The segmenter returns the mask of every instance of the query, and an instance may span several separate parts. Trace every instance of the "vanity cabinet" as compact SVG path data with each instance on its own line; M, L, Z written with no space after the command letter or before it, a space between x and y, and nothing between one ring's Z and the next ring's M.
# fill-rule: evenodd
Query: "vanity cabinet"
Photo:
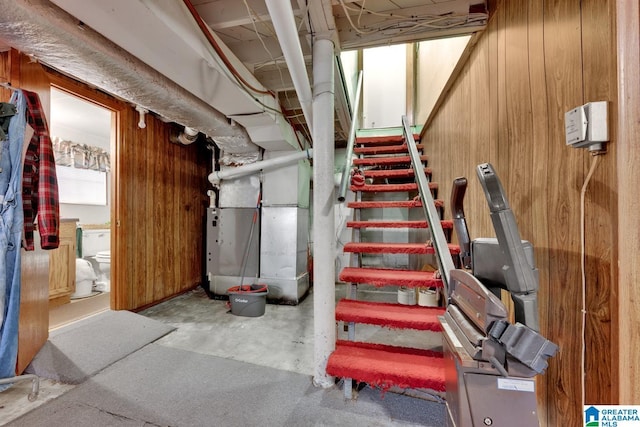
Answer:
M57 249L49 251L49 304L50 308L70 302L70 296L75 292L76 270L76 235L77 219L62 219L60 225L60 243Z

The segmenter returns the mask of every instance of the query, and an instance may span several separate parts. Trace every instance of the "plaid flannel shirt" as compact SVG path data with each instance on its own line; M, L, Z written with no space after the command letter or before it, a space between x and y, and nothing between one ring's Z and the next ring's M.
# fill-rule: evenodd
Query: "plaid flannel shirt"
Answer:
M27 103L27 123L34 129L34 133L28 145L24 162L22 190L24 215L24 232L23 245L26 250L34 250L34 239L35 219L37 215L38 221L38 231L40 235L42 249L54 249L59 247L59 203L57 178L52 143L50 138L46 119L38 95L35 93L23 90Z

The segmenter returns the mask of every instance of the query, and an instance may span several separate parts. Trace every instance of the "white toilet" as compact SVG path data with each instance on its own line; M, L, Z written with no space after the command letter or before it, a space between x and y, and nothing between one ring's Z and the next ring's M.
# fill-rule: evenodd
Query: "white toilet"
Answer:
M91 263L96 273L97 277L95 284L95 290L103 292L110 292L110 229L82 229L82 244L81 253L82 257Z

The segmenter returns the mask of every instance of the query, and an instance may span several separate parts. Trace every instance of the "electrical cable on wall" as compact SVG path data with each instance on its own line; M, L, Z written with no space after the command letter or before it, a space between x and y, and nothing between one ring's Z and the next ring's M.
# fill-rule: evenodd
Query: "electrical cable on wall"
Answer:
M586 260L585 237L585 197L587 187L596 169L600 155L604 152L595 152L591 153L594 157L589 171L582 187L581 193L580 216L581 238L581 263L582 285L582 307L581 311L582 319L582 330L581 337L582 341L581 354L581 393L582 404L584 407L586 395L585 386L586 368L585 364L586 352Z

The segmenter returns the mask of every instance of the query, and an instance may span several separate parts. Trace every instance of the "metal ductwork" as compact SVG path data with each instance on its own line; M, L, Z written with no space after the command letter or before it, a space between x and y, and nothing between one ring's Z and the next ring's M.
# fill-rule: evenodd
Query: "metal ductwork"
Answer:
M154 112L166 119L197 130L211 137L227 155L230 163L240 164L253 162L258 159L259 147L252 142L246 130L241 126L230 123L226 116L196 96L106 38L47 0L0 0L0 38L13 47L51 67L123 99L135 105Z

